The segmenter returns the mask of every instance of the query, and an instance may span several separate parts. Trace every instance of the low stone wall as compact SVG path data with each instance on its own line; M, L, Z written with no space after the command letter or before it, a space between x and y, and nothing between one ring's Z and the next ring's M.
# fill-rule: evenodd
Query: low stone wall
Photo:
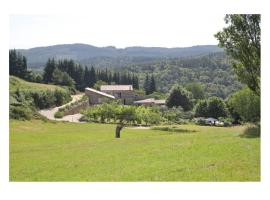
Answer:
M64 112L64 116L68 115L72 115L75 114L80 113L81 110L88 107L89 105L89 101L87 100L83 102L82 102L79 104L75 106L67 111Z

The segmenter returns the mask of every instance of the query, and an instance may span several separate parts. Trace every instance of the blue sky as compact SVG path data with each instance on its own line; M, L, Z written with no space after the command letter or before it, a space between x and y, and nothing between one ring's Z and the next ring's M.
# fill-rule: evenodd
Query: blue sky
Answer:
M172 47L181 47L197 45L214 44L218 44L213 35L224 27L224 14L201 14L171 13L166 12L162 13L150 13L144 12L138 13L116 12L114 13L101 13L94 15L72 15L68 14L56 15L10 15L10 48L30 48L40 46L46 46L58 44L81 43L89 44L100 47L105 46L115 46L119 48L123 48L129 46L149 46Z

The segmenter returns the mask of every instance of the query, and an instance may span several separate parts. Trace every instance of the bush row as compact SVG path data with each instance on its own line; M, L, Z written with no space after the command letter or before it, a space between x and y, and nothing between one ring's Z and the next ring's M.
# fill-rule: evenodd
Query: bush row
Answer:
M135 125L141 124L144 125L157 124L160 122L161 118L160 112L159 110L152 107L136 106L130 106L122 105L117 102L114 102L110 103L105 103L98 105L89 107L88 109L82 112L83 115L82 120L84 121L102 123L117 123L126 121L131 123Z
M102 123L118 123L121 119L120 113L122 115L123 120L125 120L125 117L135 125L146 125L161 124L159 123L166 124L181 124L185 123L189 120L192 119L194 114L191 112L184 112L181 107L175 108L176 107L170 108L161 108L157 106L150 107L142 106L128 106L120 105L117 101L112 103L106 103L90 107L86 110L82 112L83 116L82 120L84 121Z

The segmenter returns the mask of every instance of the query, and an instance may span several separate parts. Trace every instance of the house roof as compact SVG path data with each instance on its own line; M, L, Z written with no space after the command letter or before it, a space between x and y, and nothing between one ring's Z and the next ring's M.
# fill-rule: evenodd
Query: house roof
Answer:
M115 97L114 96L100 91L90 88L85 88L86 91L92 92L96 94L100 94L99 95L113 99L115 99Z
M146 99L133 102L136 104L165 104L165 100L156 100L153 98L150 98Z
M131 85L101 85L101 86L100 90L103 91L131 91L133 90L133 86Z

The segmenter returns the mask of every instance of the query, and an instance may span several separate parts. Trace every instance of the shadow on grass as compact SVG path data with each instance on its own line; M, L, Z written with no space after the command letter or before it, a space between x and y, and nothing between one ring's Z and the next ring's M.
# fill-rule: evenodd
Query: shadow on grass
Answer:
M260 137L260 126L257 126L253 125L255 126L250 126L245 129L243 133L239 135L241 138L256 138Z
M193 133L198 131L195 130L191 130L179 128L169 127L153 127L150 129L155 130L170 132L183 133Z

